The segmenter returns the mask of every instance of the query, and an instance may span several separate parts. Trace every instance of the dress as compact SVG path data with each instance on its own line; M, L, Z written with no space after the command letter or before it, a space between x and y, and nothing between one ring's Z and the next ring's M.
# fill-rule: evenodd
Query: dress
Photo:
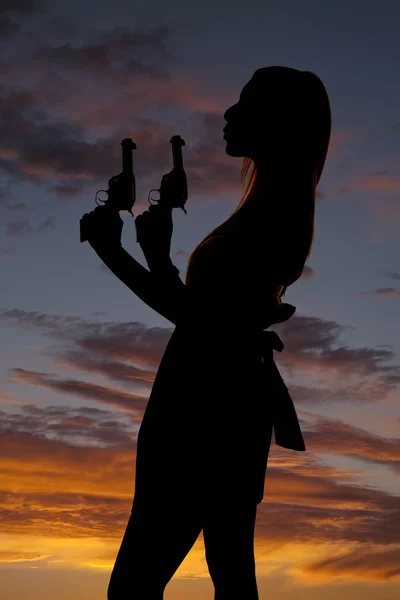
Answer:
M292 401L273 360L272 347L279 348L279 339L275 333L261 331L268 318L268 303L272 308L271 290L261 289L263 278L251 266L247 253L232 254L223 238L211 238L196 254L187 288L188 296L186 313L173 332L160 363L138 435L135 478L135 498L153 499L165 495L205 503L225 502L231 500L260 503L263 497L264 482L273 427L277 443L298 450L305 449Z

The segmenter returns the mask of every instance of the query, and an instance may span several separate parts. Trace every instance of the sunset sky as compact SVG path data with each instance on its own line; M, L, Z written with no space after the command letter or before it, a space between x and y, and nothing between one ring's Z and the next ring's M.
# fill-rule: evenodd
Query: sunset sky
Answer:
M88 243L79 242L79 217L96 207L94 197L121 168L121 140L129 136L137 143L134 158L137 192L134 216L148 208L147 194L172 167L170 137L178 133L186 142L183 153L188 185L187 215L175 209L171 257L184 281L188 255L201 239L233 211L241 198L240 171L243 159L228 157L222 137L225 110L237 101L241 90L257 68L274 64L314 71L327 87L332 109L332 137L326 165L318 188L313 248L302 278L287 290L284 300L298 307L290 322L275 327L286 347L274 358L296 405L308 452L302 453L271 446L263 503L258 506L255 545L260 600L354 600L393 600L400 597L400 239L400 2L358 0L188 1L78 1L2 0L0 12L0 328L0 582L4 600L104 600L109 578L129 515L133 496L136 437L159 362L174 328L131 293L101 262ZM202 534L166 589L165 600L212 600ZM124 221L123 245L145 267L130 214L120 213ZM235 498L234 480L227 496ZM159 489L161 511L165 490Z

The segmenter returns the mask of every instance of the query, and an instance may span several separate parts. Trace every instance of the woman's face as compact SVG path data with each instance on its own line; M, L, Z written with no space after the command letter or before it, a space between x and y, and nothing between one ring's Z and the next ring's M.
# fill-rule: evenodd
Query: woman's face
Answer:
M248 156L252 157L256 149L256 142L259 138L259 131L257 137L257 121L259 123L257 101L257 92L255 89L254 82L250 80L244 87L240 95L239 101L235 104L228 108L224 115L227 124L224 129L224 138L226 141L226 153L231 156L239 157Z

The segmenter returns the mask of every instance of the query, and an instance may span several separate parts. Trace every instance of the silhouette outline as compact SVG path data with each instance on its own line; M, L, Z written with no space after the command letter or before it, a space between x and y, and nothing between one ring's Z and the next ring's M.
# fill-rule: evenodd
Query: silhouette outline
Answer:
M254 533L257 505L261 502L273 428L277 445L297 451L306 450L293 402L273 359L273 350L282 351L283 344L276 332L266 330L275 323L287 321L297 309L281 301L287 287L299 279L311 250L314 232L315 192L326 160L331 132L331 114L328 94L319 77L312 72L277 66L258 68L241 92L239 101L225 112L226 153L233 157L243 157L242 182L253 165L245 194L231 216L207 235L189 257L185 284L168 256L145 255L151 271L144 268L120 246L107 245L89 237L89 242L110 270L141 299L175 325L158 369L137 438L135 490L131 513L109 582L107 600L161 600L167 585L203 530L206 560L215 591L214 600L259 599L255 572Z

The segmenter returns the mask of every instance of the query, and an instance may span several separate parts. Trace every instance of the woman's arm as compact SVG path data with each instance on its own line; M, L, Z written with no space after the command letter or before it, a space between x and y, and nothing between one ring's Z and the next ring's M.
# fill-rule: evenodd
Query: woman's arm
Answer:
M144 267L137 261L121 246L109 248L101 245L92 246L104 263L120 280L146 304L175 325L183 316L187 299L187 287L180 278L176 269L169 258L151 272Z
M200 289L196 286L193 294L193 289L189 301L189 289L180 278L177 270L169 257L152 265L150 271L144 267L137 261L121 246L112 246L112 248L102 245L95 245L91 244L98 255L110 270L134 293L151 308L175 325L187 317L187 313L191 312L200 320L206 316L212 320L227 317L228 307L224 300L221 306L218 297L225 285L218 285L210 288L203 282ZM275 323L284 322L292 316L296 309L290 304L283 303L277 307L267 310L265 304L263 308L267 313L268 323L264 323L262 328L264 329ZM239 297L244 285L237 282L239 286L231 300L235 305L235 295ZM233 325L244 307L239 305L236 318L231 320ZM225 291L230 287L226 285ZM224 294L220 294L223 300Z

